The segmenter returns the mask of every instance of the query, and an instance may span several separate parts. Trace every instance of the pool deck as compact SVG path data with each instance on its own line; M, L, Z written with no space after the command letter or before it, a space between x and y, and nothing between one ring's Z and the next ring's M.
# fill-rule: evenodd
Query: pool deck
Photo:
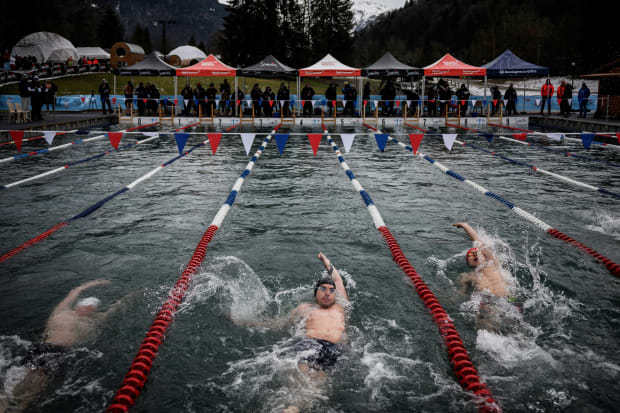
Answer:
M577 114L571 114L571 117L565 117L558 115L544 116L538 115L532 115L529 117L531 126L539 127L547 129L563 130L564 131L572 130L580 132L584 131L593 132L620 132L620 121L616 121L590 118L579 118Z
M33 130L39 131L44 130L56 131L86 128L99 127L118 123L118 115L114 114L109 114L103 115L100 111L84 112L49 112L43 111L42 116L43 120L20 123L16 123L13 119L0 119L0 130L4 131L9 130L22 130L26 131ZM5 142L9 140L8 134L2 133L0 136L0 142Z

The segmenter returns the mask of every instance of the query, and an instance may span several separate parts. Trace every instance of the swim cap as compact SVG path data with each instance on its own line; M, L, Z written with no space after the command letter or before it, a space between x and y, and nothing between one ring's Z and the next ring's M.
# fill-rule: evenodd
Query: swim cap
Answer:
M315 297L319 286L323 284L329 284L335 287L335 283L331 277L322 277L324 278L320 278L317 282L314 289L314 295Z
M468 263L469 265L468 259L468 255L469 257L470 252L475 252L473 251L477 252L478 251L476 247L473 247L471 248L467 251L465 257L467 265Z
M75 307L92 306L96 308L100 305L101 301L98 298L94 297L88 297L78 301L78 302Z

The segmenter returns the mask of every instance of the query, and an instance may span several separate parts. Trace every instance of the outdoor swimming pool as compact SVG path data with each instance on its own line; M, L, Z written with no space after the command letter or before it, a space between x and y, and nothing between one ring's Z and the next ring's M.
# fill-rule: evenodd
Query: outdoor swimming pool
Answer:
M393 261L390 252L325 139L315 158L305 133L322 133L321 128L283 125L278 133L292 132L281 157L272 139L248 176L224 222L209 245L205 259L167 333L144 389L132 412L189 411L278 411L291 404L303 405L307 411L360 412L409 411L475 411L475 405L454 377L443 341L411 283ZM550 236L497 202L390 142L381 153L370 129L326 125L339 147L339 133L359 133L344 159L371 198L406 256L451 316L479 373L506 412L615 411L620 399L617 389L620 361L615 345L620 337L619 282L604 266L571 245ZM110 404L153 319L248 161L239 135L224 135L215 156L207 144L100 208L0 264L4 284L0 296L0 378L7 392L23 374L23 359L34 342L40 341L48 315L71 288L99 277L113 282L90 293L102 298L104 308L123 296L122 307L103 324L98 335L62 356L63 368L33 405L32 411L102 411ZM558 182L470 147L457 145L447 152L439 135L425 137L419 149L455 172L483 186L614 261L620 262L620 210L618 199ZM65 172L4 190L0 199L1 221L0 245L2 254L74 215L179 154L172 134L161 134L159 139L70 168ZM302 332L294 326L282 330L244 327L240 320L286 316L298 303L312 299L311 288L323 269L315 255L322 250L345 275L352 303L347 326L348 348L325 385L310 387L297 374L294 347ZM597 148L587 151L572 143L551 143L559 154L494 138L492 145L484 138L466 131L458 139L610 191L620 192L620 177L612 164L620 164L620 152ZM521 310L499 299L499 333L475 328L484 296L461 291L457 279L467 268L463 255L472 243L451 224L465 220L481 231L502 257ZM44 155L33 156L0 165L0 184L23 179L110 149L105 139ZM383 131L408 144L407 133L420 133L402 126ZM231 132L258 132L252 153L270 130L244 126ZM0 159L17 154L13 146L0 146ZM562 151L589 156L598 162L563 156ZM46 143L25 143L23 151L42 149ZM190 135L187 148L205 139L205 135ZM81 137L63 134L55 146ZM452 129L434 128L431 133L461 133ZM125 135L123 143L145 138L139 135ZM216 131L203 126L188 132Z

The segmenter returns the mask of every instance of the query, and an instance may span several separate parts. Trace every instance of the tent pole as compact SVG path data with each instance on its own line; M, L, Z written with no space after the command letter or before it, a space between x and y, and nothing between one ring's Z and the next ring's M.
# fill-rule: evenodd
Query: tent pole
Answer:
M485 105L486 103L487 98L486 100L487 93L486 95L487 89L487 76L485 73L484 82L484 99L483 101Z
M114 75L113 90L113 95L116 95L116 75Z
M423 116L424 101L425 87L425 75L423 75L422 80L422 90L420 98L420 112L422 115ZM419 118L418 121L419 123Z
M296 113L299 100L300 100L300 80L298 75L296 78L296 99L295 106L293 109L295 113Z
M238 115L237 95L238 83L238 78L239 77L235 76L235 80L234 93L233 92L234 100L233 98L235 109L235 117L239 116Z
M525 112L525 102L526 100L525 95L526 91L525 80L525 76L523 79L523 112Z
M174 100L178 99L178 78L175 74L174 81L174 94L173 103L174 101ZM174 105L174 112L176 112L176 105Z
M360 74L360 77L358 79L358 92L357 101L358 99L357 106L360 113L365 109L363 108L362 108L363 80L362 76Z

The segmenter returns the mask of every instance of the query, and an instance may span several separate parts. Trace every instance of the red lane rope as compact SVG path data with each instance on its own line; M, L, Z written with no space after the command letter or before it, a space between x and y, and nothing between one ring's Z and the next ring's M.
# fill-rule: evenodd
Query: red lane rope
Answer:
M140 129L156 125L157 125L161 122L157 121L159 122L150 123L152 124L143 125L127 129L126 131L131 131Z
M605 265L608 270L615 276L620 277L620 265L600 254L591 248L586 246L578 241L575 240L563 233L555 229L550 228L547 232L552 236L575 246L593 257Z
M431 313L433 319L438 328L447 348L453 370L459 382L463 388L473 393L477 396L475 401L479 410L484 413L498 413L502 410L494 399L486 384L481 381L476 369L470 359L462 341L452 321L432 292L426 285L413 267L406 258L397 242L386 226L378 228L386 241L391 252L393 259L412 281L419 296Z
M499 124L489 123L487 124L490 126L499 127L508 129L513 130L515 130L529 133L533 133L535 131L530 130L513 127L508 126Z
M26 248L30 246L35 244L51 235L58 230L69 224L66 222L61 222L50 229L44 232L28 241L8 252L0 257L0 263L5 261L17 254Z
M205 257L207 248L218 228L216 225L211 225L203 235L187 266L169 294L168 298L161 308L146 335L114 399L106 411L110 413L127 412L133 405L143 389L154 361L157 356L159 348L165 339L164 334L173 320L173 316L183 299L184 295L189 287L194 272L198 269Z
M410 128L411 128L422 131L423 132L428 133L429 131L425 129L406 123L405 125Z
M479 132L478 130L465 127L448 123L446 123L446 126L457 128L461 129L475 132Z

